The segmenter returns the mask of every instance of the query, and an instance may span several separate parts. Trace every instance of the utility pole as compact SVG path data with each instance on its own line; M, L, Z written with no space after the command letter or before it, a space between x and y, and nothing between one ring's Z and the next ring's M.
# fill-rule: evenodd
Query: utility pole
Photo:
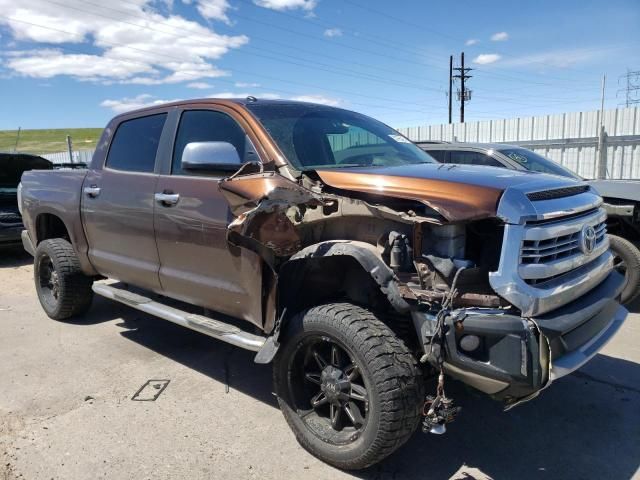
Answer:
M624 106L629 107L635 104L640 104L640 71L632 71L627 68L627 73L619 77L618 83L622 80L626 80L626 85L623 89L619 89L617 93L624 92L625 94L625 99Z
M471 97L472 91L465 87L465 80L472 78L472 76L467 73L474 69L464 67L464 52L461 53L461 66L452 69L460 73L453 75L453 78L460 79L461 83L461 87L458 91L458 98L460 102L460 122L464 124L464 114L465 110L464 106L466 102L470 101Z
M449 82L448 105L448 123L452 125L452 97L453 75L453 56L451 54L449 64Z

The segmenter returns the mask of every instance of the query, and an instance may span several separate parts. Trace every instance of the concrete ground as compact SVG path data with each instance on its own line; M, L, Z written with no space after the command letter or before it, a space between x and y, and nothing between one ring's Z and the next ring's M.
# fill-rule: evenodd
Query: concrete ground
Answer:
M277 408L270 384L270 367L253 365L252 354L98 297L88 315L79 323L58 323L45 317L33 289L31 258L17 252L0 252L0 479L240 479L249 478L272 479L408 479L485 478L508 479L619 479L640 478L640 310L638 304L623 328L605 350L580 371L556 383L535 400L505 413L499 404L450 381L447 392L463 406L462 414L443 437L417 433L410 442L381 464L354 474L341 472L316 460L299 447ZM170 381L155 401L132 401L132 397L149 379ZM140 393L143 397L158 391L151 386Z

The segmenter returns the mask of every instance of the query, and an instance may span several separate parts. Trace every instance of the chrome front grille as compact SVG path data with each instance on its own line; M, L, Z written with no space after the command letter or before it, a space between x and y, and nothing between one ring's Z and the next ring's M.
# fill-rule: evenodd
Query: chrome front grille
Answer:
M587 215L565 221L558 219L548 224L537 224L530 226L525 225L520 251L518 271L522 279L530 285L536 285L547 282L578 268L592 260L604 251L608 245L606 241L606 214L601 210L597 210ZM583 243L584 227L592 227L595 232L595 241L591 247L590 251L586 251Z
M513 187L505 190L498 207L498 216L505 222L501 256L497 270L489 273L489 281L493 290L521 311L523 317L536 318L574 301L587 293L606 279L613 269L613 257L608 250L609 244L605 227L606 213L602 206L602 200L592 189L584 190L584 186L569 183L562 185L548 177L542 176L538 184L534 178L526 187ZM539 194L548 191L556 191L552 194Z

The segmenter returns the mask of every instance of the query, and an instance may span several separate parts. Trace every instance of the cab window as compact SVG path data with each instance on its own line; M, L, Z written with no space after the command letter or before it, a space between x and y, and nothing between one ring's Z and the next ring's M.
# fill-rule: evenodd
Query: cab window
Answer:
M148 173L154 171L155 160L162 131L167 115L163 113L124 121L118 126L111 143L107 157L106 166L112 169L124 171Z
M193 142L219 141L231 143L236 149L240 158L244 159L246 137L245 133L235 120L225 113L209 110L190 110L184 112L181 117L175 142L172 165L172 174L193 175L192 172L183 171L181 167L182 154L187 144Z

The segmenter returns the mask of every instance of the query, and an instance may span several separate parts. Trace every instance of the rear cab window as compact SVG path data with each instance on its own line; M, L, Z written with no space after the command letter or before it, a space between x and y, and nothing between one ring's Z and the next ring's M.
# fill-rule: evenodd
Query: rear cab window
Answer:
M500 167L505 167L500 162L485 153L473 151L450 151L450 163L456 164L473 165Z
M442 150L431 150L429 149L424 151L440 163L448 163L447 152L448 151Z
M163 128L167 117L167 113L162 113L124 121L118 126L110 145L106 161L106 167L115 170L133 172L150 173L154 171L156 156Z

